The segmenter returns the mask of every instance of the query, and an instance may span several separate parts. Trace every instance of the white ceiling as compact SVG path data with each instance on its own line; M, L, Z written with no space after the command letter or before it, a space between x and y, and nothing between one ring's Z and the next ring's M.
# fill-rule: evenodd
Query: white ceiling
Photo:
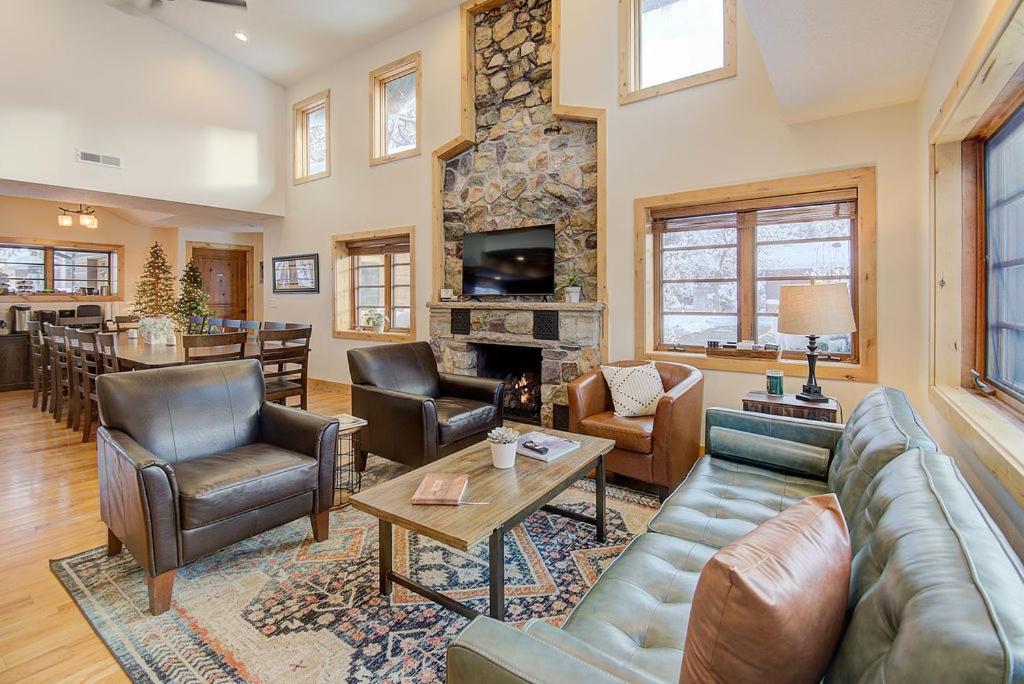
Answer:
M460 0L248 0L248 10L196 0L167 0L152 8L149 0L104 0L111 7L157 20L284 86L291 85L320 68L385 37L410 27L446 10L458 7ZM234 37L237 30L250 36L246 44Z
M918 97L954 0L743 0L743 5L785 118L790 122L808 121L912 101Z

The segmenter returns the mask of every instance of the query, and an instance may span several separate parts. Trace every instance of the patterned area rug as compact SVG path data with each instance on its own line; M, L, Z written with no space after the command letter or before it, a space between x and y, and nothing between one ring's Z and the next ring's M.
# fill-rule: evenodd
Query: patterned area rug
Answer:
M390 601L377 593L377 523L375 518L349 508L332 512L329 542L315 544L306 519L285 525L193 563L177 571L172 608L160 617L148 615L144 574L127 551L110 559L102 547L51 562L51 568L133 682L444 682L446 646L469 621L396 585ZM604 569L645 526L658 507L655 497L608 485L608 536L602 545L594 539L594 527L540 511L505 537L507 619L514 624L538 617L559 625ZM394 535L395 569L487 613L488 604L486 541L466 554L396 527ZM593 482L584 480L560 495L556 503L594 515ZM364 479L364 487L398 472L394 466L373 457Z

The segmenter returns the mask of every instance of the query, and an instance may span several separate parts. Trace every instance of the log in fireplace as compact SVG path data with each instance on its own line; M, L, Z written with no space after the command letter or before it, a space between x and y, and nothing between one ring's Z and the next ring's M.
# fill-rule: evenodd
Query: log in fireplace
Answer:
M503 380L505 384L505 402L504 409L506 418L539 425L541 421L541 364L542 356L540 348L490 344L476 344L478 369L478 376Z

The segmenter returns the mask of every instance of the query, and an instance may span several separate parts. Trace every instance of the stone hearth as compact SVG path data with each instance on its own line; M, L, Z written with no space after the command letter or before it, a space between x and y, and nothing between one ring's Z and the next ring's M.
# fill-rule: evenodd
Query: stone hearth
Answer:
M598 302L580 303L452 302L454 303L429 303L431 344L441 370L445 372L476 376L480 373L479 353L481 345L503 345L532 347L541 349L541 424L546 427L565 427L556 424L555 415L564 415L567 404L566 384L581 374L599 366L601 361L601 327L605 304ZM556 316L558 324L551 324Z

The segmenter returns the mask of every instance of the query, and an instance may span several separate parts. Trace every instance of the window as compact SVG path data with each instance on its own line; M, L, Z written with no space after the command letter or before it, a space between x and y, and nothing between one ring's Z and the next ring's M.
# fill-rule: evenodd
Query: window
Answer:
M294 183L306 182L330 176L330 94L329 90L317 94L293 106L294 128Z
M116 298L119 292L117 266L123 250L120 246L76 244L69 246L41 241L12 238L0 238L0 295L59 298L63 296L90 297L109 299Z
M735 0L620 0L622 26L620 53L620 103L624 104L733 76L736 72Z
M420 53L417 52L371 72L370 77L371 110L370 115L370 163L373 165L419 155L419 107Z
M844 283L849 289L858 331L851 335L827 335L818 341L824 364L836 363L834 377L865 379L874 373L874 169L852 170L657 197L638 199L638 258L642 264L637 285L644 317L637 344L640 356L669 359L685 355L688 363L713 369L760 371L766 363L706 357L704 351L707 340L730 341L750 340L781 345L783 362L799 363L805 358L806 338L778 333L779 294L783 285L817 282ZM833 372L822 367L822 378Z
M413 339L415 319L413 310L414 290L412 270L413 256L412 251L413 229L408 227L337 236L334 243L336 283L335 337L342 337L380 339ZM384 315L383 331L377 331L373 318Z

